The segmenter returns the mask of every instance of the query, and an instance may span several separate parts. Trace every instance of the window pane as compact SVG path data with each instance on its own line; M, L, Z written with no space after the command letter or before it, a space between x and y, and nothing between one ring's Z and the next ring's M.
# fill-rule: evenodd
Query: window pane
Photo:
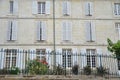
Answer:
M10 1L10 13L13 13L13 1Z

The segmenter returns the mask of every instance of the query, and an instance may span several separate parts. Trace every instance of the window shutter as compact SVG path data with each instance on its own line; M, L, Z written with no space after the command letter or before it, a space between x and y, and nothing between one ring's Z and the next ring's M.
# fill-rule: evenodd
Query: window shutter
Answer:
M46 1L46 6L45 9L46 7L45 11L46 9L46 14L50 14L50 1Z
M101 64L101 59L100 58L102 57L100 57L102 54L102 50L101 49L97 49L97 53L98 55L97 60L98 58L97 62L98 60L98 65L99 67L103 64Z
M16 67L18 67L19 69L20 65L20 56L19 49L17 49L17 53L16 60Z
M86 25L86 40L89 41L90 41L90 36L91 38L90 33L90 22L86 22L85 27Z
M67 24L67 30L66 28L67 31L66 33L67 35L66 34L67 40L71 40L72 36L72 25L69 21Z
M13 9L14 14L17 14L18 12L18 0L14 0Z
M78 52L77 48L73 48L73 65L79 64L78 63Z
M62 34L63 32L62 36L63 40L66 40L67 35L66 34L66 30L67 30L66 26L66 22L63 22L63 27L62 25L63 29L62 27Z
M17 24L18 26L17 21L13 21L12 34L12 40L17 40Z
M4 63L5 59L5 51L2 47L2 49L0 49L0 62L1 60L0 65L0 69L3 69L4 67L5 61Z
M81 56L82 68L83 68L87 65L86 56L87 52L86 54L86 49L81 49Z
M7 40L10 40L10 35L11 25L11 21L8 21L7 33Z
M37 40L40 40L40 30L41 22L39 20L37 23Z
M91 27L92 37L92 41L95 41L96 39L95 28L94 22L93 24L91 21Z
M23 49L19 49L18 52L17 59L18 57L17 62L18 60L17 64L17 67L20 67L18 68L23 69Z
M32 12L33 14L37 14L38 10L38 8L37 1L35 0L33 0L32 5Z
M90 6L90 15L93 15L93 3L91 2L89 2Z
M71 13L71 5L69 1L67 1L67 14L70 15Z
M58 50L57 48L56 55L56 65L58 65L62 66L62 49L60 47Z
M46 40L46 23L44 22L42 22L42 27L41 25L42 29L42 40Z
M89 14L89 6L88 8L89 4L87 1L85 4L85 15L88 16Z
M29 56L30 60L32 60L36 59L36 50L34 49L30 49L29 52Z
M49 66L53 65L52 64L52 58L51 53L51 49L47 48L46 51L46 61L47 61Z
M64 1L63 4L63 15L67 14L67 8L66 10L67 4L66 6L66 1Z

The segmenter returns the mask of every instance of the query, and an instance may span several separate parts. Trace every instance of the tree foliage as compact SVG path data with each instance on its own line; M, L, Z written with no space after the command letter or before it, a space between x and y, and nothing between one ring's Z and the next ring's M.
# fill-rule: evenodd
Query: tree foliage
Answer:
M113 43L109 38L107 39L108 45L107 47L110 52L114 53L114 54L117 59L120 59L120 40L119 40L115 43Z

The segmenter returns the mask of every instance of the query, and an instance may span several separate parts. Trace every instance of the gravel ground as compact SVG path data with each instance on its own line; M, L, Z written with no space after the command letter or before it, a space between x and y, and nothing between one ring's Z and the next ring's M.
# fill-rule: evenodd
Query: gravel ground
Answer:
M77 75L78 76L73 75L69 75L65 76L61 75L63 76L57 75L49 75L41 76L43 75L33 76L21 76L11 75L7 75L5 76L0 76L0 80L120 80L120 77L116 77L106 76L104 77L94 76L90 75L92 76L81 75L79 76Z

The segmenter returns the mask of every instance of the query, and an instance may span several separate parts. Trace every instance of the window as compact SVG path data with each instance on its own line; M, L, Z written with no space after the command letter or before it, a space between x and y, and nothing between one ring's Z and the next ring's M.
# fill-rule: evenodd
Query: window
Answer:
M62 52L62 63L63 67L67 66L65 67L71 67L72 63L71 58L72 58L71 53L72 55L71 51L73 50L69 49L63 49Z
M15 21L9 21L8 24L8 29L7 40L9 41L13 41L17 39L17 22Z
M16 60L17 50L15 49L7 49L5 50L6 52L5 56L6 54L5 63L5 68L9 69L10 68L14 66L16 66Z
M10 12L12 15L13 11L13 6L14 2L12 1L10 1Z
M117 34L120 41L120 23L115 23L115 27L117 32Z
M38 23L37 30L37 40L40 41L45 41L46 39L46 26L45 22L43 22L39 21Z
M66 41L70 41L71 40L72 32L72 27L70 22L63 22L63 35L62 33L63 37L63 40Z
M115 15L120 15L120 3L115 3L114 6L115 7L114 10Z
M87 49L87 65L91 67L96 67L96 63L95 50L93 49Z
M38 2L38 14L45 14L45 8L46 10L45 6L45 2Z
M46 59L46 49L36 49L36 55L37 59L41 60Z
M120 70L120 59L117 59L118 63L118 70Z
M91 22L86 22L86 38L88 42L94 42L95 40L95 27L93 23Z
M69 1L64 1L63 4L63 15L68 16L70 15L71 9L71 5Z
M86 16L92 16L93 12L93 3L91 2L86 2L85 5L85 12Z

